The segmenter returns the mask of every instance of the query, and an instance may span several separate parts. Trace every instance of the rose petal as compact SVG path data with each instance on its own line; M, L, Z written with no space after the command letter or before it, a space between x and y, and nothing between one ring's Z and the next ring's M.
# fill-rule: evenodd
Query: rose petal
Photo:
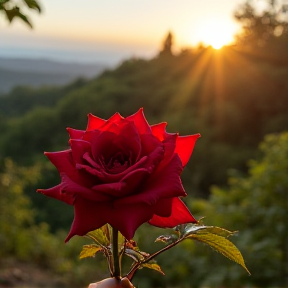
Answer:
M116 123L122 120L123 119L125 119L120 115L121 114L117 112L107 120L107 124L112 123Z
M46 152L44 153L52 163L58 170L61 176L62 173L66 174L69 178L74 180L77 183L81 185L87 186L96 184L97 180L92 178L86 173L82 173L82 171L78 171L75 167L74 161L72 155L72 150L71 149L58 152Z
M47 157L57 169L59 172L60 173L65 173L72 178L76 175L77 171L75 170L74 163L72 156L72 150L70 149L68 150L61 151L55 152L44 152L45 156L47 156Z
M163 161L160 164L158 168L158 170L161 174L161 170L166 167L171 160L175 153L174 153L176 145L176 141L178 136L177 134L166 134L165 138L162 143L163 143L165 152ZM156 172L155 177L157 177L157 173Z
M68 132L71 139L82 139L83 135L84 137L85 131L81 130L79 130L71 128L67 127L69 128L66 128L66 129Z
M166 131L167 122L163 122L158 124L152 125L151 126L152 134L156 137L161 141L163 141L165 137Z
M98 129L102 127L107 121L98 117L93 115L94 114L89 113L88 116L88 122L87 126L86 131L90 131Z
M94 161L95 160L99 159L104 153L107 158L108 158L115 153L115 147L111 144L115 137L115 134L111 132L106 131L102 131L99 135L98 131L94 131L92 132L91 133L91 150Z
M107 131L111 132L116 135L120 134L119 133L119 122L111 122L108 120L105 126L106 127L103 127L102 131ZM121 121L120 119L119 121Z
M141 143L140 139L139 134L133 122L128 122L123 126L119 132L119 135L113 140L113 144L117 147L118 147L118 151L124 151L127 155L131 154L131 160L133 164L139 159L141 151Z
M74 163L83 163L83 157L84 153L89 152L91 149L91 144L88 142L83 140L75 139L71 139L70 138L69 143L71 147L73 160L74 160Z
M163 228L172 228L180 224L191 223L197 223L197 221L192 215L189 210L183 202L177 197L175 197L174 199L173 197L172 210L171 215L168 217L162 217L155 214L153 216L148 222L151 225Z
M154 206L154 214L155 214L162 217L169 217L171 214L172 210L172 206L173 200L175 198L169 198L165 199L160 199Z
M129 121L133 121L136 127L140 134L151 134L151 129L145 117L143 112L143 108L140 108L136 113L132 115L125 118L125 119Z
M98 192L100 191L95 191L84 186L78 184L72 180L65 174L61 174L61 185L60 183L61 192L63 192L71 194L78 194L82 196L83 198L88 199L94 201L106 201L111 200L111 196Z
M176 143L175 154L176 152L179 156L182 162L183 167L185 167L187 163L188 162L194 148L196 141L200 136L200 134L194 134L196 135L184 136L178 136Z
M130 239L133 237L136 230L139 226L150 219L153 215L153 211L151 207L143 203L131 206L124 206L115 208L110 202L100 202L98 203L86 200L81 197L77 197L74 204L74 213L75 211L74 220L71 229L65 241L66 243L70 239L75 235L83 236L84 235L91 231L99 228L108 222L114 228L119 230L126 239Z
M112 183L118 181L120 181L126 175L132 171L141 168L147 160L147 156L143 157L133 165L128 168L124 171L120 173L116 174L112 174L108 173L98 165L97 164L96 162L92 162L93 158L92 160L86 152L83 157L87 162L93 166L93 167L86 165L77 164L76 167L78 169L84 169L89 173L95 176L103 182L106 183Z
M102 193L106 193L113 196L117 198L119 198L127 196L132 193L135 192L134 189L141 185L142 182L146 179L149 174L148 170L146 169L139 169L131 172L127 175L119 182L112 183L106 184L95 185L95 186L91 188L95 191L98 191Z
M133 193L137 193L136 190L142 190L142 186L144 185L144 182L150 174L154 171L158 164L162 159L164 154L163 147L159 147L153 151L146 159L141 168L134 170L134 169L122 178L119 182L99 185L95 185L92 189L96 191L99 191L103 193L107 193L110 195L121 198L129 195ZM115 205L118 206L117 202L115 202ZM133 197L135 196L130 196Z
M161 199L165 198L169 198L181 196L186 196L186 192L185 192L181 182L180 175L182 171L182 164L179 155L175 154L169 164L162 170L157 179L154 179L152 183L149 179L145 184L140 193L115 201L114 205L120 206L123 205L131 205L137 203L146 203L150 205L154 205Z
M83 134L82 140L86 141L91 143L91 139L94 137L98 137L96 136L99 135L103 132L100 130L93 130L89 131L85 131L84 136Z
M63 192L62 189L62 185L60 184L56 186L48 189L37 189L36 191L45 195L46 196L59 200L66 203L70 205L72 205L74 204L74 200L75 198L73 194Z
M163 147L163 145L154 135L150 134L142 134L141 136L140 134L141 140L141 144L142 148L141 153L142 156L147 155L148 155L158 147Z
M153 214L153 207L150 206L144 203L140 203L130 206L124 206L113 208L109 216L109 224L119 230L125 238L129 240L132 239L138 227L149 220Z
M69 233L65 240L65 244L67 242L75 235L83 236L89 232L99 228L106 224L107 222L104 216L106 214L105 209L108 213L108 208L111 204L108 202L103 202L99 203L92 201L86 200L80 196L75 198L74 209L74 219Z

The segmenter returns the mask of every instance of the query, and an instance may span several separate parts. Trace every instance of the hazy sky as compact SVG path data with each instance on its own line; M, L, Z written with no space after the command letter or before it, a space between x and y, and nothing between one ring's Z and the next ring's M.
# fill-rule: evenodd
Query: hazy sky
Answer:
M13 57L21 56L30 57L40 57L64 60L100 62L99 61L114 63L126 57L135 56L149 57L155 55L159 49L164 38L169 30L175 35L175 47L179 49L194 45L200 42L207 44L221 40L224 44L233 41L233 35L239 30L239 26L233 19L234 10L245 0L104 0L40 0L43 11L40 15L33 11L28 11L30 18L33 23L34 29L32 30L18 19L10 25L0 18L0 56Z

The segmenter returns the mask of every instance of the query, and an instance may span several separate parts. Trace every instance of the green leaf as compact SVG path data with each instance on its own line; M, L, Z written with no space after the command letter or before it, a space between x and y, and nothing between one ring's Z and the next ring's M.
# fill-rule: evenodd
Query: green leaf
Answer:
M165 275L165 273L163 272L158 264L154 262L155 263L145 263L140 266L145 267L156 271L162 274L163 275Z
M134 261L139 262L145 260L145 258L150 256L150 254L145 252L141 251L140 250L138 247L135 247L131 248L126 248L125 250L125 254L130 257L134 259Z
M93 231L88 232L85 236L91 239L101 246L107 247L108 245L109 247L110 242L103 230L101 228Z
M223 228L218 227L214 226L197 225L193 224L190 224L186 226L185 231L183 236L185 237L191 234L194 234L201 230L204 230L213 234L227 238L238 232L236 231L232 232Z
M41 12L41 8L37 1L33 0L24 0L24 1L29 8L33 9L38 10L39 14Z
M103 231L103 232L107 238L110 244L111 237L110 234L111 236L112 231L111 226L108 224L103 225L100 229Z
M166 244L170 244L176 242L179 238L179 236L174 234L170 235L162 235L158 237L155 241L156 242L162 242Z
M81 252L80 253L79 258L81 259L89 257L94 257L96 253L102 250L102 248L100 246L93 244L89 245L84 245Z
M19 7L15 6L14 8L10 9L9 10L4 8L4 10L9 21L10 22L12 22L15 17L17 17L21 19L32 28L32 25L28 19L25 15L21 13Z
M126 247L125 252L125 254L131 258L136 262L140 262L146 259L145 258L140 252L139 252L132 249L127 249Z
M240 265L250 274L250 273L246 266L243 258L240 252L236 246L230 241L226 238L227 236L223 237L223 236L211 233L212 230L209 231L209 226L208 229L199 226L197 231L195 226L194 232L189 232L191 233L184 237L188 240L188 238L196 240L204 243L208 245L215 250L220 253L224 256ZM217 229L214 231L218 232L225 233L222 231Z

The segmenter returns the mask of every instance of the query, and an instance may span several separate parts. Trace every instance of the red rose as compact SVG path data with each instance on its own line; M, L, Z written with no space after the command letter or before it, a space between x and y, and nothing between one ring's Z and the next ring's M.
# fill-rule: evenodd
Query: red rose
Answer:
M174 227L180 224L196 221L182 201L177 197L186 195L181 182L180 175L191 155L194 146L199 134L181 137L177 134L170 134L165 131L166 123L162 123L150 126L144 116L142 108L136 114L124 118L118 113L114 114L109 120L104 120L90 114L88 116L88 123L86 131L68 128L70 149L58 152L44 153L58 170L61 177L61 183L53 188L37 191L74 206L74 221L65 242L75 235L84 235L90 231L99 228L107 223L120 231L127 239L131 239L139 226L147 221L152 225L160 227Z

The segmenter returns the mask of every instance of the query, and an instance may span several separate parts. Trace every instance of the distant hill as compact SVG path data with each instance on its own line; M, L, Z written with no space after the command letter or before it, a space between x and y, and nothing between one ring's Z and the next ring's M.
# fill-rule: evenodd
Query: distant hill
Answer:
M40 59L24 59L0 58L0 94L7 92L13 87L21 85L25 85L37 87L45 85L62 85L72 81L73 80L80 77L89 78L96 76L105 69L109 65L101 64L87 64L58 62L50 60Z

